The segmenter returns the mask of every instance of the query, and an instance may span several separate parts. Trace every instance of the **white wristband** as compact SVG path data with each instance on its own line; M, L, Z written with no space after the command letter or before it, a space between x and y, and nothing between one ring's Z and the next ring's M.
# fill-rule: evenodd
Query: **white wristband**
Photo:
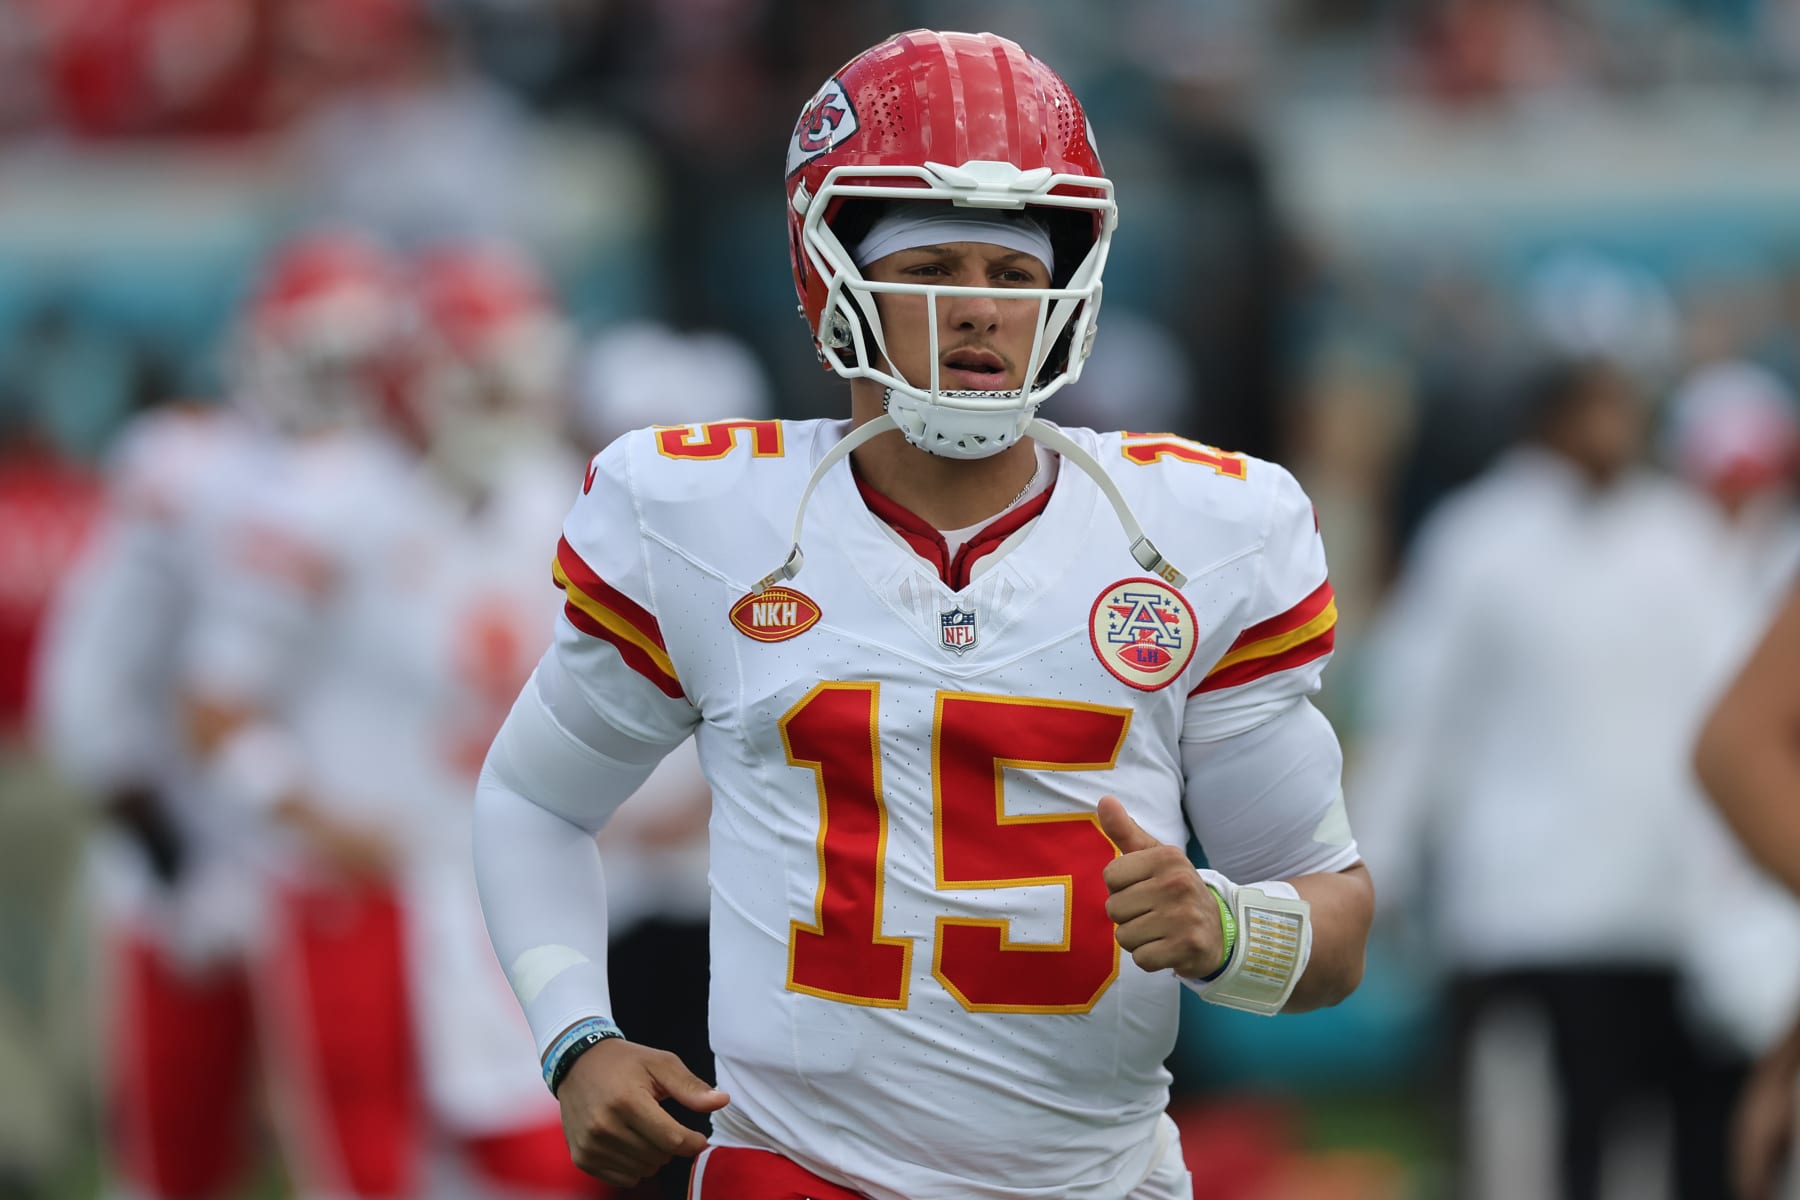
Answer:
M1312 942L1310 907L1291 884L1279 880L1238 886L1217 871L1201 870L1204 881L1224 897L1237 923L1237 940L1229 961L1217 975L1206 981L1183 978L1182 982L1207 1002L1260 1015L1276 1015L1286 1003L1308 964Z

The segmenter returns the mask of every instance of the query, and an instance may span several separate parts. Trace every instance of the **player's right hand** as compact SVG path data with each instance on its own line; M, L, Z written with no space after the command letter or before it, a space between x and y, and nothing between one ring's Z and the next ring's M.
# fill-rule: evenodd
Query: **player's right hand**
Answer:
M612 1037L580 1056L557 1091L564 1130L574 1165L609 1184L633 1186L675 1157L694 1157L707 1147L707 1138L676 1121L660 1104L668 1098L695 1112L715 1112L729 1103L729 1097L692 1073L675 1054Z
M381 880L390 876L395 868L397 855L387 838L377 832L348 823L333 816L320 807L297 800L284 801L276 813L278 819L298 832L312 851L330 867L346 878L355 881Z

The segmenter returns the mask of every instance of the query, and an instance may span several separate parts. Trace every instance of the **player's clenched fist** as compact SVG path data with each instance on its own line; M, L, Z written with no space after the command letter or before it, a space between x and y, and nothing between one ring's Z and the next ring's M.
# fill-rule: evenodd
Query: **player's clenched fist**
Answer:
M1217 901L1181 847L1160 842L1136 823L1119 800L1109 795L1100 799L1097 813L1101 828L1121 852L1102 872L1108 890L1107 913L1116 926L1116 939L1140 967L1148 971L1171 969L1183 976L1197 979L1214 973L1224 964L1223 931Z
M671 1099L695 1112L715 1112L729 1102L728 1094L711 1087L689 1070L675 1054L611 1037L583 1054L557 1090L563 1127L575 1165L609 1184L631 1186L655 1172L675 1156L694 1157L708 1145L705 1136L680 1124L661 1107L661 1100Z

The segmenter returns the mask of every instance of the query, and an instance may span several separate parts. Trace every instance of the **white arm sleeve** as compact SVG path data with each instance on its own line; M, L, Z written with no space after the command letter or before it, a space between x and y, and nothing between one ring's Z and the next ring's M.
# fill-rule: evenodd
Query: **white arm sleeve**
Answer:
M1358 861L1358 850L1347 818L1341 784L1342 753L1331 723L1305 697L1297 697L1283 710L1249 730L1216 740L1183 739L1182 750L1185 813L1212 867L1236 883L1291 879L1302 875L1343 870Z
M47 617L39 651L34 716L41 741L64 776L97 797L111 789L152 778L165 759L172 726L168 719L166 693L180 600L170 546L173 537L163 524L137 514L115 512L59 589Z
M569 1025L589 1017L610 1017L606 887L594 834L649 775L671 745L639 740L612 728L586 703L552 651L526 685L493 743L480 777L473 816L475 873L490 939L532 1029L540 1057Z

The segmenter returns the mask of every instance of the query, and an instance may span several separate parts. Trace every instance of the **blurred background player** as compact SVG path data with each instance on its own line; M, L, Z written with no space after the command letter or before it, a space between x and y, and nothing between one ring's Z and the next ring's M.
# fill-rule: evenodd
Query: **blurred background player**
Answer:
M1714 610L1703 624L1710 642L1705 678L1696 680L1697 695L1709 699L1737 674L1800 572L1800 513L1795 506L1795 472L1800 463L1800 410L1790 389L1776 373L1753 361L1731 360L1705 365L1680 382L1670 398L1663 437L1665 455L1677 474L1701 496L1710 515L1708 557L1691 567L1714 585ZM1683 992L1698 1040L1699 1070L1689 1087L1711 1097L1710 1106L1721 1114L1729 1111L1751 1061L1779 1038L1800 1002L1800 960L1790 950L1800 944L1800 904L1747 853L1710 805L1692 806L1682 835L1684 879L1733 918L1723 922L1690 908L1682 946Z
M251 501L281 455L278 442L346 419L347 393L381 370L400 331L388 266L381 256L347 234L319 234L282 248L266 266L237 331L229 404L173 404L151 411L127 427L110 468L105 525L62 591L42 661L41 723L60 768L94 798L104 822L89 862L97 936L104 955L104 1068L111 1172L120 1195L175 1199L231 1195L252 1162L256 1059L248 960L257 942L260 892L242 815L206 788L183 722L181 675L203 589L232 568L221 543L232 511Z
M554 438L566 334L546 287L522 257L473 245L435 250L408 269L386 266L383 301L411 315L410 330L389 340L384 372L356 389L311 398L337 414L298 436L256 493L234 511L227 543L233 569L201 597L201 627L189 660L192 719L221 789L268 823L271 902L268 940L257 969L259 1016L266 1030L275 1113L294 1183L302 1196L583 1195L595 1188L567 1163L555 1114L529 1066L529 1037L484 942L468 866L467 813L475 766L552 616L542 598L542 543L581 473ZM394 603L395 588L416 588L414 603Z
M1529 378L1522 403L1525 437L1475 482L1447 500L1423 526L1369 649L1363 754L1349 792L1386 915L1430 914L1425 935L1448 975L1458 1159L1457 1196L1475 1200L1551 1194L1593 1200L1619 1170L1642 1186L1676 1187L1680 1196L1713 1195L1723 1178L1719 1130L1692 1084L1694 1041L1677 1001L1682 926L1665 890L1682 869L1689 795L1682 756L1699 705L1692 683L1705 671L1718 610L1706 561L1712 527L1695 497L1637 467L1650 417L1645 396L1622 367L1593 358L1552 361ZM1660 1153L1673 1127L1677 1157Z
M1689 840L1689 878L1729 920L1707 920L1694 913L1689 959L1690 988L1704 1026L1731 1054L1733 1088L1720 1103L1738 1108L1731 1176L1742 1200L1766 1200L1794 1192L1779 1190L1795 1129L1795 1092L1800 1083L1800 970L1793 949L1800 944L1799 880L1785 851L1788 823L1800 819L1800 789L1780 790L1797 707L1791 686L1771 685L1775 674L1800 669L1800 642L1794 639L1791 612L1800 569L1800 514L1795 505L1796 468L1800 466L1800 409L1783 379L1755 362L1734 361L1708 365L1685 380L1672 399L1669 428L1670 454L1682 474L1714 501L1719 518L1717 565L1729 602L1716 623L1718 674L1728 680L1697 740L1696 764L1713 802ZM1732 1105L1751 1059L1761 1059L1736 1105Z
M715 1081L706 1010L709 965L707 824L711 811L711 790L702 771L693 738L675 748L609 822L598 838L606 868L610 968L617 1019L644 1032L645 1040L679 1055L701 1079ZM702 422L773 417L768 382L755 356L734 338L715 332L681 332L658 323L638 321L605 328L584 351L573 423L576 440L593 455L630 430L680 419ZM664 1168L633 1192L679 1200L689 1189L685 1162ZM690 1128L706 1129L704 1115L676 1110Z

